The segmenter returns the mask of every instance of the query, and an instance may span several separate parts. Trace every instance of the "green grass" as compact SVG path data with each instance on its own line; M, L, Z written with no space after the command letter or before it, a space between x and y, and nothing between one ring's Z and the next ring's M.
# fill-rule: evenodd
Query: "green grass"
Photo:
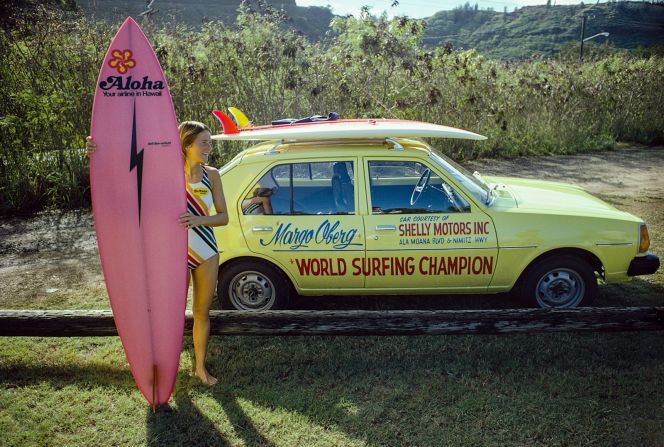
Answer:
M228 445L233 446L441 446L608 446L656 446L664 444L664 346L660 332L607 334L541 334L498 336L340 337L212 337L207 366L221 381L211 389L191 378L193 351L191 337L185 337L179 375L171 402L153 414L135 386L118 337L60 338L0 337L0 446ZM491 296L345 297L295 297L295 309L451 309L516 308L520 303L508 295ZM17 290L15 303L3 295L2 308L107 308L105 292L87 283L87 294L68 293L84 284L56 284L62 292L31 294ZM661 273L626 283L601 286L597 306L660 306L664 290ZM33 281L48 281L55 273L67 278L81 274L61 269L33 275ZM658 241L653 250L662 251Z
M285 446L400 445L661 445L664 441L664 346L658 333L628 333L624 334L552 334L507 336L403 337L217 337L210 342L209 366L221 381L215 388L203 387L190 377L192 350L190 337L186 339L175 392L169 405L153 413L141 397L128 370L118 338L0 338L0 446L49 445L281 445Z

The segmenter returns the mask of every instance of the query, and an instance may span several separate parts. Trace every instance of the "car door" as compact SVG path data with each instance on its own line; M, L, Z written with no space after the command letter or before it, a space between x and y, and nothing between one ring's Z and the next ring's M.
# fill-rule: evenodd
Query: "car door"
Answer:
M352 264L363 261L365 248L362 218L357 211L356 160L351 158L334 160L322 160L318 159L276 164L266 171L246 194L240 208L242 212L240 217L243 234L251 251L268 256L289 272L299 288L310 290L343 289L361 289L364 285L364 277L352 274Z
M486 291L496 267L497 245L495 229L491 219L479 206L475 205L453 180L442 173L430 160L418 159L384 159L371 157L363 160L367 189L368 214L365 218L365 230L367 237L366 257L362 267L366 288L400 290L424 289L446 291Z

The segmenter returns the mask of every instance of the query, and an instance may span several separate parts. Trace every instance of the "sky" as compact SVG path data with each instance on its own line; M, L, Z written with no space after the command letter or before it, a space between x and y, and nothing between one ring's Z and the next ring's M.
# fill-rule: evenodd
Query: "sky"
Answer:
M505 6L509 12L522 6L546 4L546 0L420 0L399 0L399 6L391 8L392 0L296 0L297 6L330 6L334 14L341 15L351 14L358 15L363 5L371 6L371 13L378 16L385 10L390 17L397 15L406 15L412 18L419 18L428 17L441 10L450 10L468 1L472 6L477 3L480 9L486 9L490 7L499 12L504 11ZM552 0L552 4L578 4L581 0ZM585 3L592 3L592 0L586 0Z

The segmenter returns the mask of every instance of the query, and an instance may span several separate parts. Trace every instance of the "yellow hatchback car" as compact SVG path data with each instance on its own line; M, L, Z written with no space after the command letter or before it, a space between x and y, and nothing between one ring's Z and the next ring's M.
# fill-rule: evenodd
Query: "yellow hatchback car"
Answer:
M423 142L415 139L373 139L279 143L272 140L243 151L220 170L231 222L225 227L214 228L220 251L218 292L223 308L257 311L287 307L291 294L315 295L499 293L516 290L528 305L545 308L570 308L590 304L598 293L598 277L608 283L627 281L631 276L655 273L660 260L650 252L647 226L641 219L615 208L573 185L511 178L485 177L470 173Z

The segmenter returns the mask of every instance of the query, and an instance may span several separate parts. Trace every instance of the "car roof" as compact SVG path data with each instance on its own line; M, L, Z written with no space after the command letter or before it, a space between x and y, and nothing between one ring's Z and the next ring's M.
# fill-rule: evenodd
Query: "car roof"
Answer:
M381 155L394 156L406 153L416 153L420 156L423 151L427 153L433 149L423 141L415 139L396 138L394 139L345 139L305 141L301 140L285 141L268 141L251 147L239 153L231 162L242 163L251 163L265 160L264 155L273 155L284 154L288 159L319 157L342 157L352 155L356 155L360 152L364 155L373 155L374 152Z

